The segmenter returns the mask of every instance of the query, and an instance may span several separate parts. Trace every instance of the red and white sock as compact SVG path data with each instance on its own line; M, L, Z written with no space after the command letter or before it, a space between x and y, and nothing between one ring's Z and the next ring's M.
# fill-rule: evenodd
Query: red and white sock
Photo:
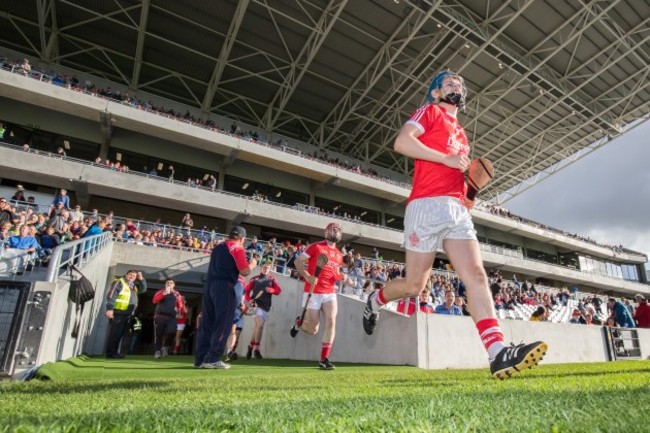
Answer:
M332 344L333 343L322 343L321 354L321 358L320 356L321 361L327 358L329 358L331 350Z
M253 350L259 350L260 348L260 343L258 342L253 342L252 345Z
M494 360L497 354L505 347L503 334L500 327L497 319L493 318L487 318L489 319L484 319L476 323L477 328L481 339L488 353L490 361Z
M383 293L384 289L383 288L376 292L376 295L372 297L371 304L373 311L377 311L381 309L382 307L388 303L388 302L385 298Z

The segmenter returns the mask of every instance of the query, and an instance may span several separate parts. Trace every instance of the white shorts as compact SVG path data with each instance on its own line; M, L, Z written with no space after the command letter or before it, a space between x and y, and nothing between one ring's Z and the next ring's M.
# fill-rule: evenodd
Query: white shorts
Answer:
M268 318L268 311L258 307L255 311L255 317L260 317L262 321L262 324L265 324Z
M178 324L177 322L177 331L183 331L185 329L186 325L187 324Z
M309 304L307 308L311 310L320 310L323 303L333 302L337 301L336 293L329 294L312 294ZM303 293L303 299L302 304L304 307L308 294L308 293Z
M456 198L446 197L428 197L414 200L407 205L404 222L404 248L411 251L426 253L436 252L441 250L444 239L477 240L476 234L469 210Z

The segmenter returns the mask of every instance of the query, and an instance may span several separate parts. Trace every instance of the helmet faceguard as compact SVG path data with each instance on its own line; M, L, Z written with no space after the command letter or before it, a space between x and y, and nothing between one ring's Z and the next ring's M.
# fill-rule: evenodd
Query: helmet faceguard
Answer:
M433 78L427 94L427 98L432 104L437 98L440 102L444 102L455 106L460 109L464 108L467 91L463 78L455 72L448 70L439 73ZM461 86L460 92L452 91L445 93L444 84L444 79L449 77L459 81ZM436 98L432 95L433 90L438 90L442 93L442 97Z
M335 243L337 243L341 240L342 236L342 230L341 225L335 222L331 222L333 223L329 223L325 229L324 238L328 241Z

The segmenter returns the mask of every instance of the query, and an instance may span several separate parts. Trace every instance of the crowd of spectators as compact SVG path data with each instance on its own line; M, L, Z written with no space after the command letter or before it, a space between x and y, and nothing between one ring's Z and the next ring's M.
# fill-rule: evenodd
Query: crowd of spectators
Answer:
M259 133L252 129L245 131L234 122L228 129L218 124L213 120L195 116L187 108L184 112L155 104L150 100L143 99L126 91L122 92L111 87L99 88L90 80L86 80L82 83L76 75L61 74L52 70L45 71L31 66L27 58L20 61L10 61L5 58L0 58L0 67L5 70L14 72L59 86L128 105L134 108L151 112L180 121L244 139L256 143L269 146L344 169L409 189L410 184L392 179L386 176L382 176L375 170L370 167L366 168L359 162L350 162L337 157L331 157L324 151L315 151L311 154L302 152L289 146L286 140L281 138L271 140L261 137Z
M115 217L112 211L102 215L97 209L84 213L78 205L72 207L66 189L58 190L47 209L39 209L32 196L26 197L24 189L20 185L10 199L0 198L0 243L3 248L22 250L46 263L52 252L59 244L105 232L111 232L115 240L149 247L180 249L208 254L214 247L226 239L222 234L204 227L200 230L194 230L194 221L190 213L185 213L178 224L162 224L159 220L155 222L144 222L128 218ZM642 294L635 297L640 309L629 299L603 301L602 296L592 295L578 297L566 288L558 289L534 283L526 279L520 282L514 274L509 280L504 279L498 269L489 273L490 286L496 310L514 310L522 306L536 308L529 320L547 321L554 310L567 307L572 299L574 307L568 323L593 324L605 324L608 318L613 319L614 326L630 327L635 326L650 327L650 309ZM383 259L380 249L374 248L369 257L364 257L348 243L341 248L350 278L340 289L342 293L354 294L363 299L391 279L405 276L403 263ZM430 313L467 315L466 288L449 263L439 259L435 262L426 290L419 298L421 310ZM272 263L273 271L296 278L294 262L307 246L300 241L294 242L287 240L280 242L275 238L263 242L253 236L245 247L247 251L258 256L261 261ZM627 319L622 309L629 313Z

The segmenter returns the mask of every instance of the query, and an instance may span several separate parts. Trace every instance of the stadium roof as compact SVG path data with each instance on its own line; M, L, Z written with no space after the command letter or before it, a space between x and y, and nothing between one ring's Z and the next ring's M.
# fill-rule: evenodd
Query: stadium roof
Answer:
M70 0L37 0L33 2L5 2L0 19L0 46L124 84L127 88L152 93L257 126L266 131L283 134L399 172L411 170L413 164L391 150L395 134L412 111L424 102L426 89L435 72L448 67L461 73L468 83L469 101L461 118L474 149L473 156L485 156L493 161L498 173L485 198L502 202L606 143L632 126L648 119L650 111L650 3L636 0L524 0L481 2L466 0L101 0L78 2Z

